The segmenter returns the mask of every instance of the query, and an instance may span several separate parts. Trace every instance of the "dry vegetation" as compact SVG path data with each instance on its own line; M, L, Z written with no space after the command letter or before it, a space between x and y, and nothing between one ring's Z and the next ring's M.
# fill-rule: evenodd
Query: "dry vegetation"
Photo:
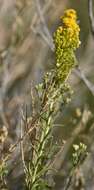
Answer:
M8 168L8 174L4 173L4 185L10 190L19 190L23 189L24 171L24 158L27 162L31 155L31 145L33 142L34 131L32 129L38 118L38 111L40 107L40 104L37 93L34 87L41 82L45 72L53 68L55 60L54 56L53 33L59 24L59 18L63 13L63 11L69 7L75 8L79 17L79 23L81 30L81 46L77 53L77 58L79 62L79 67L75 68L68 80L74 92L71 101L68 105L61 107L55 118L53 132L52 130L53 141L55 145L56 153L54 158L51 162L51 169L54 168L54 172L52 169L48 174L48 178L49 184L54 185L53 190L71 190L75 189L84 190L94 190L94 169L93 165L94 161L94 141L93 143L94 135L94 74L94 24L92 0L84 0L79 2L64 0L0 0L0 166L3 160L6 164L6 168ZM71 169L72 158L73 154L73 144L78 144L78 149L82 150L81 154L85 153L83 158L82 156L76 168ZM87 150L85 151L84 147L80 147L80 142L87 146ZM2 171L0 171L0 182L1 184L3 176L1 175ZM79 154L79 151L75 150L77 158ZM0 187L4 190L2 184Z

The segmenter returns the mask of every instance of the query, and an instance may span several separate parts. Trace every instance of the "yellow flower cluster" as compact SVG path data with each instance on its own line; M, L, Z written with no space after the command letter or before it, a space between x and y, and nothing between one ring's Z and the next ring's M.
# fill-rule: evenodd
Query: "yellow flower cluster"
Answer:
M72 9L71 9L64 11L64 15L61 18L63 25L58 27L55 33L54 34L54 42L55 46L56 60L57 73L58 79L62 80L63 82L66 79L70 71L75 65L75 56L74 51L78 48L80 44L79 35L80 29L78 24L77 23L77 18L76 11Z

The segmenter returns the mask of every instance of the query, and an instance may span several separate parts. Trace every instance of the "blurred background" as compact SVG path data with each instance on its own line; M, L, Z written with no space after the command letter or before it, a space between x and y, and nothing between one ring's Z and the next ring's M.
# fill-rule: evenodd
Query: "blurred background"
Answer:
M54 141L61 146L62 144L62 140L70 142L69 140L75 129L80 126L80 131L73 140L76 142L81 141L88 145L90 150L94 149L93 137L94 137L94 73L94 35L92 35L88 10L88 0L78 0L80 1L70 0L0 0L0 158L7 154L7 152L11 144L15 143L20 138L20 126L21 110L25 111L26 107L28 118L32 115L31 85L35 85L41 82L45 72L50 70L54 65L55 61L55 57L53 49L53 33L60 24L60 17L66 9L71 8L75 9L77 12L79 25L81 30L80 35L81 45L77 52L77 57L79 68L73 70L71 75L68 80L74 92L70 103L66 106L61 108L61 110L56 119L55 126L53 131ZM19 147L12 153L12 156L8 164L11 170L8 181L10 189L15 190L21 189L20 185L21 183L21 177L19 182L18 178L20 175L20 171L18 172L19 165L13 168L12 165L19 157ZM85 189L92 190L94 189L94 181L92 180L94 176L94 169L92 168L94 159L94 151L92 159L91 153L83 165L82 170L86 180L87 181ZM67 159L66 159L63 166L60 160L59 174L55 176L55 182L56 184L54 189L59 190L63 190L64 180L62 180L64 168L68 169ZM36 109L38 109L38 105L36 101ZM88 180L88 174L90 171L90 177ZM82 126L86 126L84 130ZM10 178L13 181L10 183ZM4 133L6 129L7 133Z

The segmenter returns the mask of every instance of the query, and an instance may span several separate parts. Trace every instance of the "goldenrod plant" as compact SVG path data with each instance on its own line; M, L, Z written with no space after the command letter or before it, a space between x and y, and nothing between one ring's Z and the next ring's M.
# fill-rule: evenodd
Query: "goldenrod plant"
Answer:
M44 76L43 82L36 87L37 92L38 92L40 103L40 108L37 122L35 124L35 128L36 130L34 138L33 148L33 152L32 157L30 161L25 168L26 189L31 190L44 190L49 189L51 188L47 182L46 181L46 176L48 169L49 171L49 166L48 162L51 149L47 147L49 146L50 148L51 136L51 132L53 127L54 119L58 112L62 103L67 103L70 98L71 92L70 86L67 83L67 79L72 69L76 66L77 62L76 60L75 53L76 49L78 48L80 44L79 35L80 30L79 26L77 22L77 16L76 11L72 9L69 9L65 11L63 16L61 17L62 25L58 27L56 31L54 32L53 39L55 47L55 50L56 62L53 69Z

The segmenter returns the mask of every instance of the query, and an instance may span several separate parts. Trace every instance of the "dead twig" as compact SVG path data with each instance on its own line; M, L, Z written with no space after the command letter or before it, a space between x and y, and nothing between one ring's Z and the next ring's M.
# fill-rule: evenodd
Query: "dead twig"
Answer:
M93 0L88 0L88 11L90 24L92 34L94 37L94 20L93 7Z
M94 97L94 84L91 83L86 77L83 71L81 71L80 67L77 67L74 71L75 74L82 80L89 90Z
M40 21L36 28L32 25L31 24L31 28L33 32L40 35L50 48L52 51L54 48L54 46L52 37L48 28L46 24L46 22L44 17L44 13L45 7L43 10L41 7L39 0L36 0L36 2L37 12L40 19L39 18ZM42 24L42 29L41 27Z

